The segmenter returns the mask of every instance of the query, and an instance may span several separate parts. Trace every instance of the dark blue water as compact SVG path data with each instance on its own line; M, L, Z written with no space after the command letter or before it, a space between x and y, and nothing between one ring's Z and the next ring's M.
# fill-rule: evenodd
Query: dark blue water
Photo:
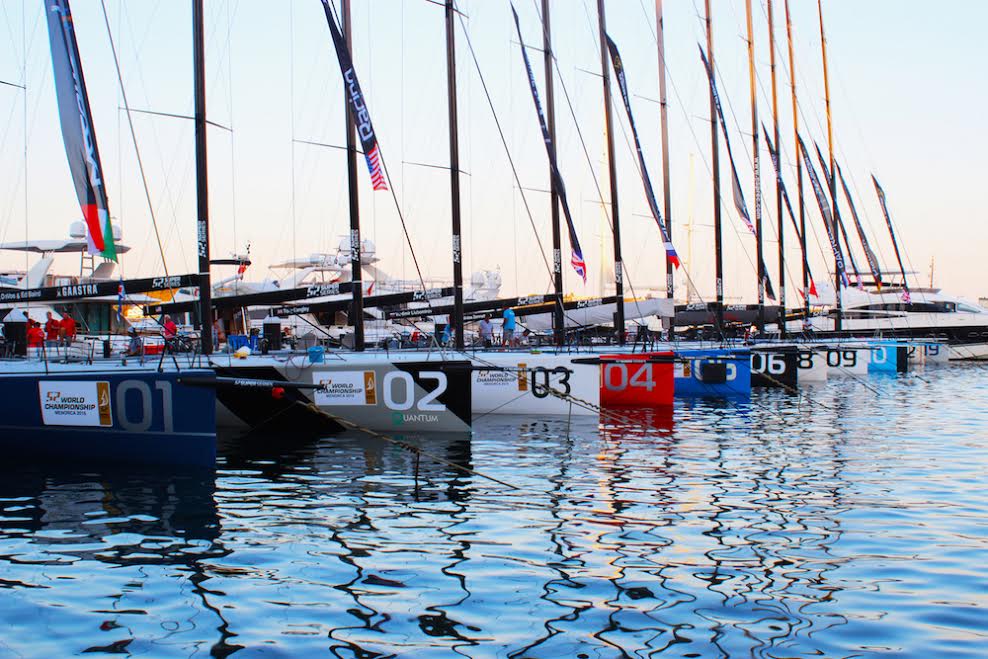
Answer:
M781 392L759 392L749 404L679 404L671 415L653 414L608 421L490 417L479 421L474 436L419 440L424 450L511 484L514 489L424 458L418 463L397 445L354 437L308 441L266 436L230 450L216 473L121 472L6 465L0 472L0 656L54 657L86 652L171 656L619 657L640 656L987 656L988 644L988 368L950 367L900 377L833 380L799 398Z

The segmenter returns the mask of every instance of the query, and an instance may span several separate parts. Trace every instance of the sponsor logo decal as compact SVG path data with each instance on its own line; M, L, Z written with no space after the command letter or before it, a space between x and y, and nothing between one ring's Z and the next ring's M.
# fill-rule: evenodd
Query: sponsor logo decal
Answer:
M109 382L103 381L95 382L75 381L39 381L39 401L44 425L81 426L109 427L113 425Z

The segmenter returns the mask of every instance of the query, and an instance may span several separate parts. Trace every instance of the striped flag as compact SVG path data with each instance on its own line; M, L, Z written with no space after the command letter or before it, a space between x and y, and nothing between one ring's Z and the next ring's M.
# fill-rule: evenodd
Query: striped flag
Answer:
M372 186L375 191L388 189L383 170L377 139L353 65L349 50L333 15L333 11L328 0L321 0L331 33L343 77L349 106L352 113L371 178Z

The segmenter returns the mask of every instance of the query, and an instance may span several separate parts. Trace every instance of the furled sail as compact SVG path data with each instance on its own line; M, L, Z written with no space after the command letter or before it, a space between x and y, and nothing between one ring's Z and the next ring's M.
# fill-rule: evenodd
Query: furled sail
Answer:
M799 145L803 160L822 215L835 260L836 267L841 283L845 288L849 285L842 251L839 242L829 204L803 140L799 137Z
M521 33L519 20L513 5L512 12L527 73L533 98L549 160L551 175L555 182L564 216L567 223L569 240L571 248L571 266L586 284L587 276L587 269L571 215L562 178L557 165L555 146L551 139L532 70Z
M800 227L793 211L789 197L782 176L780 165L779 153L763 123L762 127L772 162L775 169L777 183L780 189L785 205L787 211L792 223L797 237L802 245L802 237L800 231ZM817 290L815 284L809 265L806 253L803 252L802 257L809 281L809 295L814 297L818 296Z
M666 253L667 260L677 268L680 266L680 261L667 230L661 213L658 208L653 189L647 169L632 112L630 102L622 60L615 44L608 35L607 43L611 59L632 133L640 166L640 171L645 190L646 197L653 217L659 228Z
M874 175L872 175L873 183L880 201L883 212L891 238L896 256L903 279L903 291L902 298L904 302L909 303L911 300L905 271L889 212L887 206L885 193Z
M354 119L374 191L388 189L376 135L369 114L353 65L349 50L333 15L329 0L321 0L332 36L343 78L347 97Z
M68 0L45 0L46 13L57 101L64 144L78 199L86 226L89 253L116 261L117 256L110 218L103 172L70 8Z
M858 215L848 187L839 164L835 160L835 169L848 203L849 208L870 269L876 286L880 293L882 286L880 264L867 239L865 232Z
M731 168L733 197L736 209L742 220L754 236L756 230L750 218L747 208L733 156L727 128L713 71L702 47L698 44L700 55L704 65L722 132ZM776 298L768 273L768 269L762 263L762 272L766 273L764 282L766 294L771 300Z

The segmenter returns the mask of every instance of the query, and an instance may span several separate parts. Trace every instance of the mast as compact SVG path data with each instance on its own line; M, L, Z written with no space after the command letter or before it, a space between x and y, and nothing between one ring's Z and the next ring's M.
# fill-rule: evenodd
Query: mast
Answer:
M669 138L668 129L665 59L664 42L664 23L662 7L662 0L655 0L657 37L660 112L663 173L663 201L667 235L671 240L673 231L671 203ZM674 265L667 256L666 263L666 293L668 299L674 299ZM674 310L669 326L669 337L671 341L674 337L675 323L675 315Z
M197 225L197 239L198 267L200 279L199 290L199 312L201 325L200 348L204 355L211 355L213 346L212 330L209 225L208 219L207 144L204 49L203 0L193 0L193 36L195 149L196 163Z
M714 216L715 246L715 257L716 307L715 311L717 330L723 334L723 271L721 203L719 167L719 147L716 108L713 92L713 85L710 85L710 117ZM705 15L707 46L707 56L712 77L715 73L711 12L711 0L705 0Z
M786 28L787 32L788 52L791 88L793 127L796 161L800 238L801 250L803 255L802 274L804 310L804 318L808 318L810 313L808 261L807 254L805 213L801 150L799 136L798 108L794 62L794 57L791 19L789 5L789 0L785 0ZM777 142L777 149L781 150L781 145Z
M786 300L785 292L786 288L785 269L784 236L783 205L781 175L781 164L776 173L776 212L777 221L779 274L778 278L779 286L778 298L781 310L781 316L778 324L781 339L786 337L786 324L785 320ZM770 51L770 62L774 142L778 149L780 142L776 69L774 26L772 0L767 0L768 32Z
M558 190L556 180L552 173L551 157L550 162L550 197L553 253L553 277L556 300L553 313L553 339L555 344L560 346L564 343L563 284L561 257L561 237ZM554 111L554 93L550 19L549 4L548 0L542 0L544 70L546 86L546 113L547 125L554 155L556 139Z
M463 310L463 286L461 252L461 218L459 172L457 100L455 60L454 17L454 0L445 0L446 52L448 95L451 206L452 228L452 252L453 262L454 308L451 320L453 325L456 351L464 351Z
M828 142L830 171L832 175L829 180L829 189L834 211L833 217L834 231L837 236L838 226L836 182L836 177L834 165L834 151L830 97L827 55L822 9L822 0L818 0L818 11L822 53L823 71L825 94L825 102L827 121ZM835 324L835 330L840 331L842 324L842 305L840 264L835 261L835 305L836 309Z
M347 90L344 88L344 100L346 123L347 162L350 224L350 249L352 292L351 317L354 329L354 350L364 351L363 293L362 282L361 241L359 211L359 196L357 182L357 165L356 128ZM352 40L350 0L342 0L341 4L344 35L346 47L352 58Z
M754 52L754 41L751 0L746 0L746 18L750 97L751 109L754 200L756 230L757 286L758 307L757 320L758 333L764 333L765 323L765 282L766 272L763 257L763 236L760 169L759 162L759 130L757 108L757 99Z
M608 156L608 166L612 215L612 222L616 308L614 322L618 345L625 344L624 335L625 317L623 287L623 267L621 251L616 166L614 147L611 102L610 76L608 61L605 14L603 0L597 0L600 48L604 103L606 141Z

